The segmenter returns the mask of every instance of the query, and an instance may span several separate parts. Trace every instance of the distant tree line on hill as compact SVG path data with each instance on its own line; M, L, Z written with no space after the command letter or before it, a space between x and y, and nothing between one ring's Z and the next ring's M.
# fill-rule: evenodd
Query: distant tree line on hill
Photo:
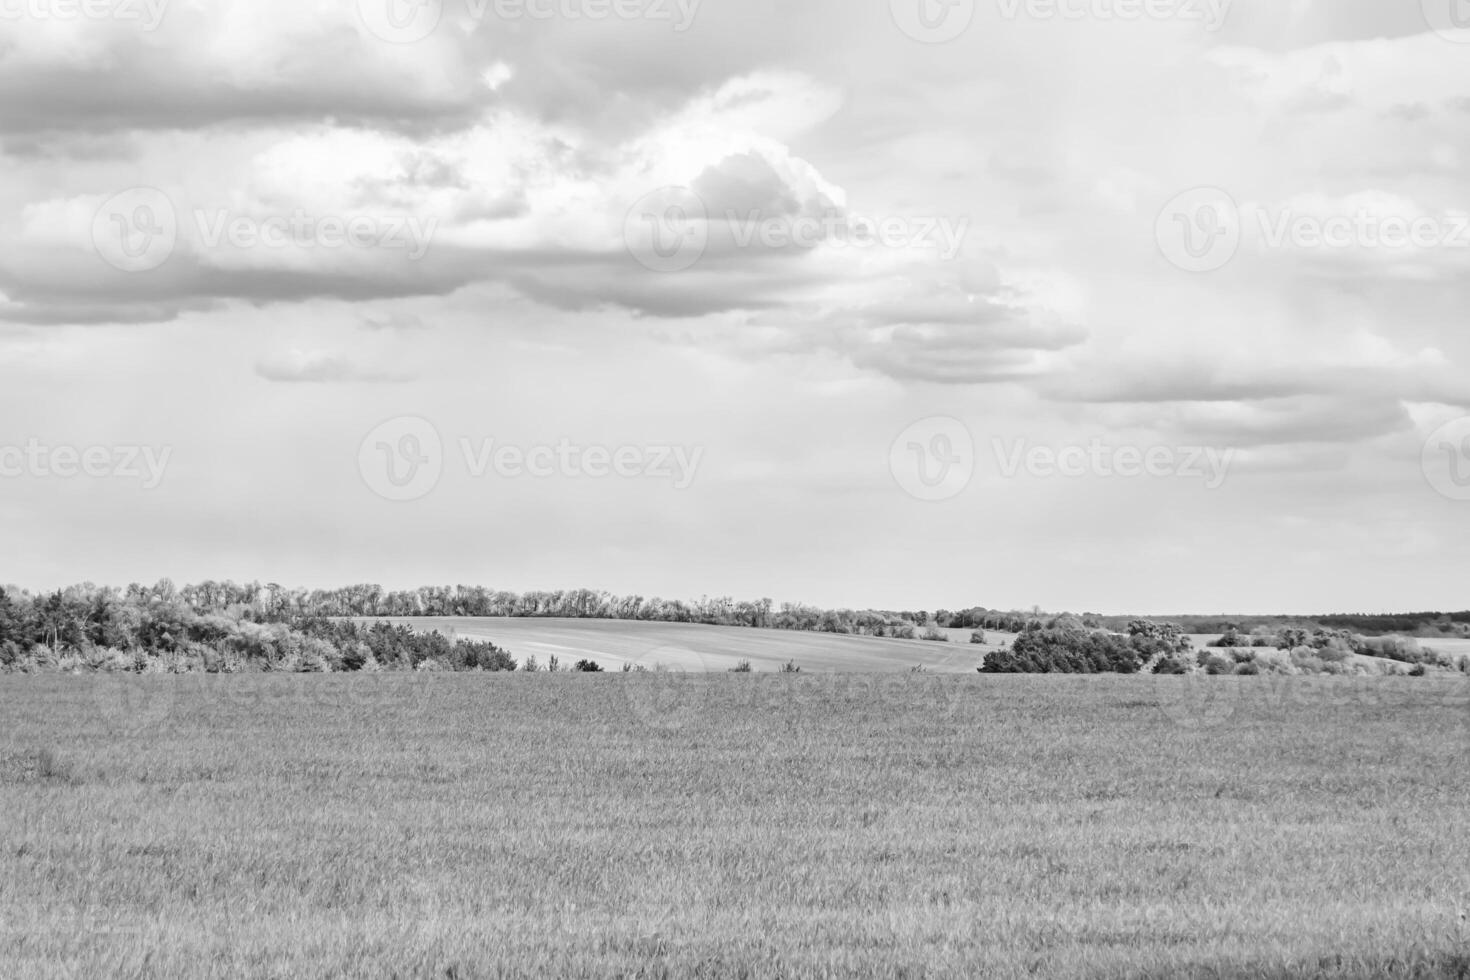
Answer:
M1166 617L1171 622L1176 622L1191 634L1250 633L1259 629L1273 629L1298 628L1312 631L1320 628L1339 629L1369 636L1395 634L1426 637L1470 637L1470 611L1449 613L1436 612L1382 615L1338 614L1319 616L1256 616L1234 617L1186 615ZM1095 625L1118 631L1124 630L1128 622L1137 617L1123 616L1100 616L1088 614L1085 618Z
M829 609L797 603L775 604L771 599L745 600L706 597L692 601L625 596L590 589L514 592L477 586L427 586L410 590L386 590L376 584L312 590L269 584L207 581L178 587L166 579L152 585L133 584L120 591L86 584L59 591L61 595L106 593L127 603L176 602L198 614L225 613L254 622L298 623L311 618L346 618L369 619L482 617L605 619L769 628L915 639L925 627L983 629L1017 633L1041 614L983 609L893 611ZM28 595L12 587L12 599Z

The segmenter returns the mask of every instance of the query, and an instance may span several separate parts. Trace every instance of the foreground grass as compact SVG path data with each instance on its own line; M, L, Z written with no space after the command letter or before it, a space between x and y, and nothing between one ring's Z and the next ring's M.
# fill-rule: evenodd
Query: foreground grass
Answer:
M638 675L444 675L388 677L0 677L0 977L221 978L591 976L698 977L858 976L1470 977L1470 778L1463 683L1381 679L1372 697L1332 679L1298 678L1260 698L1253 678L1209 678L1240 693L1219 725L1189 725L1172 678Z

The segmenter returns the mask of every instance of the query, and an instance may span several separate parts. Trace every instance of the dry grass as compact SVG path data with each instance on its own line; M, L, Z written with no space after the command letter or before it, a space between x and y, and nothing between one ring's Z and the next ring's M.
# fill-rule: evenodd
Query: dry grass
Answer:
M1181 678L654 674L571 676L0 678L0 976L12 978L614 977L947 976L1470 977L1470 797L1464 684L1379 678L1375 694L1328 679L1209 678L1232 707L1221 715Z

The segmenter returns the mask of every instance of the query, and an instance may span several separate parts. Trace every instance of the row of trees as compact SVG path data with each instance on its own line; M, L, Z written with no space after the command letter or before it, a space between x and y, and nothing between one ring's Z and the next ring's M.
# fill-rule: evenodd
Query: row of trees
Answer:
M380 622L370 625L307 616L278 620L249 617L246 605L197 609L176 592L132 587L122 590L84 585L38 596L0 588L0 668L36 666L122 670L162 669L181 671L231 672L250 668L293 671L383 669L417 669L430 662L445 669L515 670L516 662L492 643L428 633Z
M295 623L310 618L512 617L585 618L706 624L911 638L927 626L1014 632L1043 621L1038 612L999 611L978 607L962 610L908 610L896 611L828 609L796 603L775 604L771 599L743 600L704 597L693 601L625 596L590 589L514 592L477 586L432 586L395 591L368 584L312 591L273 584L210 581L177 587L167 578L152 585L133 584L121 590L101 588L85 583L39 599L71 607L88 600L142 607L177 604L199 614L226 614L250 621ZM36 601L17 588L10 591L13 602Z

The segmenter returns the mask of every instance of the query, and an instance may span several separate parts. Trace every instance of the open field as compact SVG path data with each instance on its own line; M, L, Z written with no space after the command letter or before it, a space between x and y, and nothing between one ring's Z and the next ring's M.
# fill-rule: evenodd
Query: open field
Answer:
M358 676L0 676L0 975L9 978L643 977L918 976L1009 977L1470 977L1470 779L1466 684L1445 679L1208 678L1210 699L1227 692L1223 717L1190 678L652 674L604 675L438 674Z
M1425 638L1420 641L1423 645L1438 651L1444 652L1461 660L1470 659L1470 639L1456 638L1436 638Z
M549 656L556 655L566 667L583 658L595 660L607 670L620 670L624 662L694 672L726 670L747 659L756 671L770 671L792 660L805 671L841 671L864 672L907 670L919 664L934 672L974 672L983 661L984 652L1015 639L1012 634L988 633L989 647L968 644L971 630L947 630L951 643L807 632L672 623L582 619L457 617L392 619L386 621L477 639L488 639L509 650L519 660L533 654L544 667Z

